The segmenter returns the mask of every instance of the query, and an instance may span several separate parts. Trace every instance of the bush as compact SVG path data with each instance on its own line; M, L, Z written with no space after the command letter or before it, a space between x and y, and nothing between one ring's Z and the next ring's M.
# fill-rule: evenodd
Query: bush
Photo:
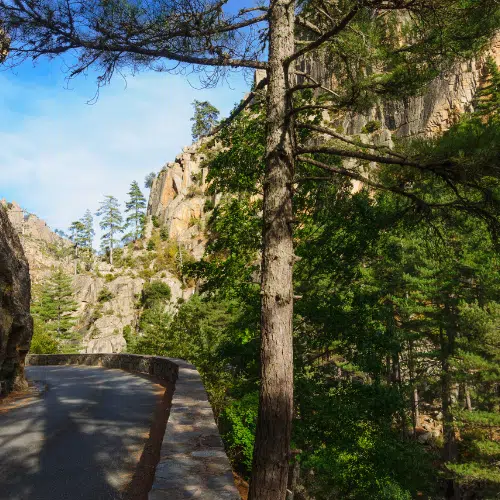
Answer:
M151 307L154 303L159 302L168 302L171 298L171 290L168 284L160 281L155 281L145 285L143 290L141 299L142 303L145 307Z
M156 215L152 215L152 218L151 218L153 225L155 228L159 228L160 226L160 222L157 216Z
M246 474L251 472L255 434L257 419L259 395L257 391L245 394L240 400L233 401L221 413L219 422L223 437L227 447L229 455L233 463L244 465Z
M156 245L154 241L153 240L149 240L147 244L147 250L150 251L154 251L156 249Z
M162 227L160 231L160 239L163 241L168 241L169 237L169 235L168 231L166 227Z
M370 121L366 123L361 132L367 134L372 133L381 128L381 124L380 121L379 121L373 120L375 121Z
M108 283L114 280L115 278L116 277L112 274L109 273L104 276L105 281Z
M214 203L211 199L207 199L204 204L204 212L208 212L214 209L215 208L215 204Z
M114 296L112 292L108 289L105 286L99 293L97 299L98 302L102 303L110 301Z

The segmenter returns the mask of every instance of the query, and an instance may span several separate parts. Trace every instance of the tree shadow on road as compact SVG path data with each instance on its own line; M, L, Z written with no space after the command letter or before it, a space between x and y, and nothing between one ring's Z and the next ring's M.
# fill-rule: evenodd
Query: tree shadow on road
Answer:
M164 426L161 422L169 409L167 393L159 405L158 387L147 381L123 372L91 368L43 367L43 370L31 370L33 377L46 377L49 388L38 403L0 415L0 500L60 500L64 499L115 500L148 498L146 488L150 488L159 451L154 450L153 441L163 436ZM51 380L57 380L57 387L50 388ZM75 386L83 388L76 392ZM151 420L156 406L155 418Z

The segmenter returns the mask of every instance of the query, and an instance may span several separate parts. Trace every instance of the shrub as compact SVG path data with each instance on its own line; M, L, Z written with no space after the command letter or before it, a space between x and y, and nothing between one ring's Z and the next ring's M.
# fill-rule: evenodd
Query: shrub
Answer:
M214 203L211 199L206 199L204 205L204 212L208 212L214 209L215 208L215 204Z
M153 215L151 219L154 227L157 228L161 227L160 226L160 222L157 216L155 215Z
M364 127L362 129L362 133L366 133L367 134L372 133L381 128L381 124L380 121L374 120L366 123Z
M168 231L166 227L162 227L160 231L160 239L163 241L168 241L169 237L169 235Z
M153 240L149 240L147 244L147 250L150 251L154 251L156 249L156 245L154 241Z
M110 301L114 296L112 292L108 289L105 286L99 293L97 299L98 302L102 303Z
M105 281L108 283L114 280L115 278L116 277L112 274L109 273L104 276Z
M232 402L222 411L219 422L223 435L231 460L235 463L242 464L245 468L247 473L251 471L256 426L258 410L259 393L256 391L245 394L241 399Z
M168 284L160 281L154 281L144 286L141 299L142 303L145 307L151 307L154 303L159 302L165 302L171 300L171 290Z
M34 331L31 343L30 349L30 353L35 354L56 354L60 352L60 347L59 343L55 337L53 332L49 331L43 323L35 318L34 327Z

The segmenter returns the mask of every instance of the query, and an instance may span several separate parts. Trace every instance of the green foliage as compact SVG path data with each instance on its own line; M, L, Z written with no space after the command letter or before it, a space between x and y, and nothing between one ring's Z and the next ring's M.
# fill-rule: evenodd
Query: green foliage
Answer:
M152 221L153 225L155 228L159 228L161 224L160 225L160 221L156 215L152 215Z
M168 284L160 281L154 281L145 285L143 289L141 297L141 301L144 307L150 307L159 302L164 303L170 301L171 297L171 290Z
M163 241L168 241L169 239L169 233L167 228L166 227L162 227L160 231L160 239Z
M193 123L191 132L193 140L195 141L208 134L218 123L219 110L212 105L207 101L202 101L194 100L192 104L194 109L194 114L191 120Z
M238 467L243 469L247 474L251 471L258 410L259 395L257 390L246 394L239 399L230 402L221 413L219 420L219 426L226 444L226 448L234 464Z
M107 195L100 205L99 209L96 213L97 216L101 216L100 226L103 231L101 238L103 248L111 250L116 246L118 242L117 235L123 231L123 220L120 212L118 200L114 196Z
M60 345L53 331L47 328L46 324L35 317L34 324L34 331L30 346L30 354L56 354L60 352Z
M113 293L108 289L109 288L103 287L100 291L97 297L97 302L102 303L108 302L114 298L114 297Z
M127 241L131 240L135 242L142 237L146 218L145 207L146 209L146 200L138 185L137 181L133 181L130 187L130 190L127 194L129 195L129 199L125 204L125 212L129 214L126 219L126 223L123 229L128 228L131 230L121 239Z
M362 133L370 134L380 129L381 128L381 124L380 122L375 120L375 121L368 121L362 129Z
M53 272L51 276L35 291L35 298L32 307L32 313L40 326L45 331L53 332L57 341L68 340L66 341L76 340L76 336L72 330L75 323L75 312L77 309L77 305L74 300L72 282L71 278L60 268Z
M154 251L156 249L156 245L154 240L149 240L146 246L146 249L149 251Z

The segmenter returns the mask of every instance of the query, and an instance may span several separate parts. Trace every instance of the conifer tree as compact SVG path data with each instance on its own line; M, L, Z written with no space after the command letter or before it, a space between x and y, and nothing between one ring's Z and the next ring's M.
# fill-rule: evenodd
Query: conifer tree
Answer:
M44 283L39 291L37 300L33 304L32 312L37 319L42 322L49 331L53 331L59 340L67 340L72 338L71 330L75 322L75 312L77 309L77 305L73 297L73 290L71 278L60 268L53 272L49 279Z
M103 248L109 251L109 263L113 265L113 249L118 242L117 235L123 231L123 219L120 210L118 200L114 197L110 195L106 195L104 201L101 202L99 210L96 213L97 216L101 216L100 226L104 233L101 237Z
M88 208L84 215L80 220L84 227L83 228L82 235L84 243L85 248L87 248L91 253L93 245L93 240L95 233L93 226L93 217L91 212Z
M70 225L69 231L70 239L74 245L75 249L75 257L78 257L79 253L79 249L85 246L86 241L85 240L85 227L83 222L79 220L80 221L75 221Z
M123 238L123 240L129 240L131 239L135 242L141 237L145 221L145 216L146 200L138 185L137 181L133 181L130 187L130 191L128 192L129 198L125 205L126 207L125 212L131 214L126 217L126 227L131 229Z
M192 104L194 108L194 114L190 121L193 121L192 130L192 137L194 142L204 136L208 135L218 124L219 110L213 106L210 102L194 100Z

